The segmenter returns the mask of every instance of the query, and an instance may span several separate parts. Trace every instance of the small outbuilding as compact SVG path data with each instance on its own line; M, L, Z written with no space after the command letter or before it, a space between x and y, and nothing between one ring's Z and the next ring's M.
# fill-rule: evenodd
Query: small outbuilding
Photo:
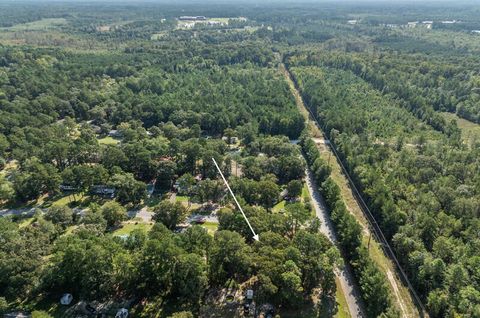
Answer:
M249 289L246 292L246 299L250 301L253 299L253 294L254 294L253 290Z

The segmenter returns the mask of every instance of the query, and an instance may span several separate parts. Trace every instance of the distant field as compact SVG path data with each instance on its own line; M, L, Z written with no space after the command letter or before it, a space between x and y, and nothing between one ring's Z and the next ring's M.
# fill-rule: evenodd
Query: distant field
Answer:
M461 129L462 133L462 137L464 141L469 142L480 139L480 125L469 121L459 117L455 114L446 112L442 112L444 113L441 113L447 121L456 120L458 127Z
M0 30L13 31L38 31L55 28L67 24L67 20L63 18L49 18L47 19L43 19L27 23L19 24L6 28L1 28Z

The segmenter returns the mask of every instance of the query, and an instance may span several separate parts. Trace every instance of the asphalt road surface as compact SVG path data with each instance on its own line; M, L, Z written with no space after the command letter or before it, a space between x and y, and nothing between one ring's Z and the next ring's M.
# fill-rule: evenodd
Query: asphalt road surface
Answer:
M311 171L307 167L306 172L306 181L312 200L312 204L315 210L317 217L320 219L321 223L320 231L334 244L338 247L338 241L335 234L333 225L328 214L322 197L318 190ZM356 318L365 317L361 308L360 301L360 295L355 284L354 283L353 276L349 267L336 269L336 274L340 282L340 284L347 302L349 311L352 318Z

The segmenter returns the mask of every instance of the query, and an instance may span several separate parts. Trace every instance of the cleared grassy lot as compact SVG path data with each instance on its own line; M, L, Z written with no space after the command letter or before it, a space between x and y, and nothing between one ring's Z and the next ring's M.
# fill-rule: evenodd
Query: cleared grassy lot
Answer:
M207 222L201 225L201 226L207 229L208 233L213 236L217 230L218 228L218 223L211 222Z
M121 142L120 141L120 140L114 138L109 136L106 137L98 139L99 144L108 145L116 145Z
M139 229L144 231L147 232L153 227L153 222L152 224L148 223L134 222L129 221L123 223L121 228L120 228L113 232L113 235L116 236L128 235L134 230Z
M282 211L285 207L286 202L287 201L283 200L278 203L272 208L272 212L277 213Z
M453 113L443 112L440 114L448 121L455 120L462 133L462 138L465 142L469 143L480 140L480 125L462 118Z

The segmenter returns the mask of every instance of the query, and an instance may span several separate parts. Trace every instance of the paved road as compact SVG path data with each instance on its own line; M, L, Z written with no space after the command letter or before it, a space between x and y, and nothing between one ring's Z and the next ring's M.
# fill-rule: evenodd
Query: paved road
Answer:
M33 216L37 208L38 209L42 210L42 209L38 207L34 207L32 208L28 208L8 209L0 209L0 216L5 216L3 217L14 215L20 215L29 216Z
M142 209L138 210L132 210L128 211L128 216L131 218L139 217L140 218L145 222L147 223L152 221L152 218L154 213L150 211L149 211L147 206L144 206Z
M317 188L311 171L307 168L306 171L306 182L312 199L312 203L318 217L321 221L320 231L327 236L332 243L338 246L338 241L335 234L333 225L328 214L322 197ZM348 305L350 314L352 318L357 318L364 317L359 300L360 296L353 279L353 276L349 267L345 267L336 270L336 274L339 280Z

